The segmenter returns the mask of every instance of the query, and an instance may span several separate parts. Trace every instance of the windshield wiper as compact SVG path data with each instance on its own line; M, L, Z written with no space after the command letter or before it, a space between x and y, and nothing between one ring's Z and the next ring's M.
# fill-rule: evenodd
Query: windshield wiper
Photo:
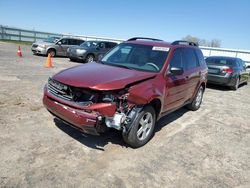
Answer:
M115 66L128 69L132 70L134 69L125 65L117 64L107 64L110 65Z

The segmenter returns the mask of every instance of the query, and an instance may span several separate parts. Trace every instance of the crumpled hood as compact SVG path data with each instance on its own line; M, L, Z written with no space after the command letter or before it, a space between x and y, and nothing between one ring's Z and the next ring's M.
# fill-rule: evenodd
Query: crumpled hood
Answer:
M93 89L96 90L114 90L121 89L126 87L126 85L146 79L153 77L157 74L155 73L145 72L127 69L108 65L105 65L98 63L93 62L82 65L70 68L60 72L52 77L54 79L64 84L76 87Z

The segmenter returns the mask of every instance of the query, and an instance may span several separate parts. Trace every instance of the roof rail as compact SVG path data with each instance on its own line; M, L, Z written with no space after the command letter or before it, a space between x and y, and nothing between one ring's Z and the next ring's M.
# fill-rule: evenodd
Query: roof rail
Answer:
M175 45L184 45L197 46L198 48L198 44L194 42L185 41L183 40L178 40L173 42L170 44Z
M134 37L127 40L128 41L134 41L139 39L140 40L146 40L159 41L163 41L163 40L151 38L143 37Z

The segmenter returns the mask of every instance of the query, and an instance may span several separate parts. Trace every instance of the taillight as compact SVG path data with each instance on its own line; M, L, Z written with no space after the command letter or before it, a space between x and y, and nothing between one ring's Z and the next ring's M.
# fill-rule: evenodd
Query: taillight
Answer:
M233 69L229 68L225 68L220 72L225 73L233 73Z

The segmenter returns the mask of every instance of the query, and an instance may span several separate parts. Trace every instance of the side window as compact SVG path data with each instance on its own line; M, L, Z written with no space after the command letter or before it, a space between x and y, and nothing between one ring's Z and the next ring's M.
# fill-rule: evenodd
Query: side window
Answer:
M76 45L76 40L74 39L68 39L68 44L71 45Z
M112 48L116 46L116 43L108 42L106 44L106 48Z
M182 59L182 51L179 47L178 49L175 49L174 51L171 59L169 65L170 69L172 67L183 68Z
M242 65L239 59L236 59L235 61L238 67L241 68L242 68Z
M245 62L240 59L238 61L240 65L241 68L244 69L246 68Z
M68 43L68 39L65 38L60 41L62 45L67 45Z
M109 48L107 49L111 48L110 43L109 42L105 42L105 48Z
M183 51L183 62L185 69L186 70L190 70L195 68L199 66L198 60L197 59L195 55L194 49L188 48L184 48Z
M202 50L196 49L195 51L198 59L199 61L200 66L201 65L205 64L205 60L203 55L201 51Z
M81 40L77 40L77 45L79 45L83 43L85 41Z
M97 45L101 48L105 48L105 46L104 42L101 42Z
M117 44L118 43L109 43L111 44L111 48L115 47Z

